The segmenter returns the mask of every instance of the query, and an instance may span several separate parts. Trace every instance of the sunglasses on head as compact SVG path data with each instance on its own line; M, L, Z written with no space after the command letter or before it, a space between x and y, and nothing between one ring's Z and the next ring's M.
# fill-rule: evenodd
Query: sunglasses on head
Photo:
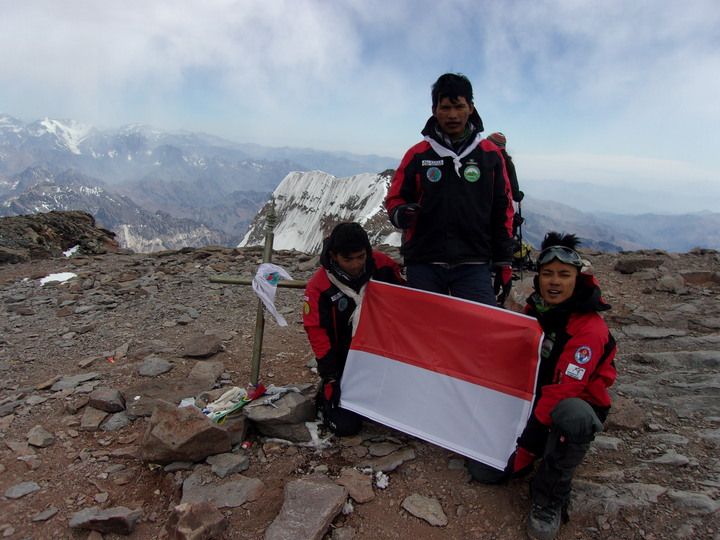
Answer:
M549 263L553 260L556 259L563 263L582 268L583 264L581 256L573 249L563 246L550 246L542 251L539 255L537 261L538 266Z

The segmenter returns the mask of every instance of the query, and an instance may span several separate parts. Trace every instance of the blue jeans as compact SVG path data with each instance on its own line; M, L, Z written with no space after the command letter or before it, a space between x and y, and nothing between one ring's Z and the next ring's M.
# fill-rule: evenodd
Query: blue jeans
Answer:
M490 268L490 264L463 264L452 266L428 263L410 264L406 267L408 285L413 288L452 296L494 306L496 305L496 298L492 286Z

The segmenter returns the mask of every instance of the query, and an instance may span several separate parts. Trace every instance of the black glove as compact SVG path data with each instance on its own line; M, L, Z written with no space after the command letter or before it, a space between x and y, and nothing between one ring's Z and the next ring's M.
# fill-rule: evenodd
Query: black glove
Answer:
M494 288L494 292L496 296L498 306L503 306L506 299L512 287L512 266L508 263L503 263L496 266L495 271Z
M323 380L339 379L341 374L340 371L340 366L335 356L334 352L331 349L325 356L317 359L317 369L320 376Z
M417 221L421 208L420 204L412 203L397 206L393 212L391 220L395 226L401 229L407 229L413 227Z
M523 448L528 452L537 456L543 455L550 428L542 423L532 414L524 430L518 440L518 446Z
M340 396L341 391L340 388L340 382L336 380L330 380L328 381L324 381L323 386L323 396L325 401L330 408L336 408L339 406Z
M518 190L514 198L515 201L518 202L522 201L524 197L524 192L520 190Z

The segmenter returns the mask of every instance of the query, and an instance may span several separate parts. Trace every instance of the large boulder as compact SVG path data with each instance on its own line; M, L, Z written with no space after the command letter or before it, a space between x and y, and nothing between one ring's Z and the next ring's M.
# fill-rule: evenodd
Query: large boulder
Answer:
M201 461L211 455L228 452L231 448L231 438L229 432L210 420L197 409L193 407L177 407L169 403L159 402L152 415L141 445L140 456L143 461L164 464L168 464L176 461L195 462Z

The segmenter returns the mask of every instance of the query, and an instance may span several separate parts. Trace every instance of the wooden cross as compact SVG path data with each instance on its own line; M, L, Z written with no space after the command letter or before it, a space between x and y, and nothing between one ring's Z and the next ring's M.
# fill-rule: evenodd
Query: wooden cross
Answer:
M264 306L262 300L258 299L253 349L251 364L251 384L257 385L259 378L259 372L260 368L265 319L264 316ZM264 245L262 263L270 263L272 258L274 235L273 231L276 223L276 217L274 201L271 201L266 217ZM223 275L210 276L210 282L219 283L245 285L252 285L252 279L243 278L235 276ZM307 286L307 281L297 280L286 280L278 282L277 287L303 289Z

